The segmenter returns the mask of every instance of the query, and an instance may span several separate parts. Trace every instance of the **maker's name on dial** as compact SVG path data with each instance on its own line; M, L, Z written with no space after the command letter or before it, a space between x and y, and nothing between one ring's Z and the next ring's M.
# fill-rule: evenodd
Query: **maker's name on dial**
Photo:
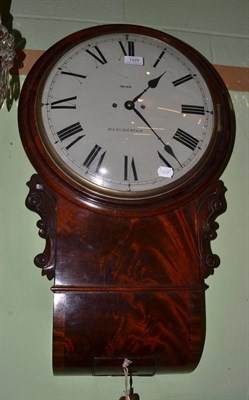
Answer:
M115 132L120 133L118 132L131 133L143 133L143 129L137 128L121 128L109 127L108 129L107 127L107 132Z

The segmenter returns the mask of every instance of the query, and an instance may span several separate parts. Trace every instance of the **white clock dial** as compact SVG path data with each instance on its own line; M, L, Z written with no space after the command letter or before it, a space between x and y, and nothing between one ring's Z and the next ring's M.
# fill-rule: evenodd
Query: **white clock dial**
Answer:
M194 64L176 49L162 41L152 37L136 34L115 33L99 36L76 45L56 60L46 77L40 92L40 102L37 107L43 127L41 138L50 155L67 175L79 183L89 186L92 190L116 197L150 197L168 190L170 186L190 175L204 159L213 134L214 122L213 104L210 92L201 74Z

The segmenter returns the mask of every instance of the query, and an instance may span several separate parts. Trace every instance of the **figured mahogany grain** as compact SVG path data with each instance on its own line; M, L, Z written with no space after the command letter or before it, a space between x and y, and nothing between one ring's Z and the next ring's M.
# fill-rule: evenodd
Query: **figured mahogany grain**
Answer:
M221 181L214 181L197 198L173 211L145 217L123 216L113 216L80 207L61 196L52 196L50 190L38 175L34 175L29 183L30 192L26 204L42 218L38 223L38 227L43 228L42 236L46 241L44 255L39 256L49 264L38 265L50 280L52 271L54 275L53 357L53 373L70 374L117 375L123 374L121 366L124 358L132 359L132 373L139 375L150 375L167 372L185 372L193 370L199 362L203 348L205 336L205 285L204 280L219 264L219 258L211 252L210 241L215 238L218 225L215 221L216 217L226 209L225 188ZM56 267L51 270L51 259Z
M102 292L88 292L55 294L55 300L56 304L54 322L54 370L57 373L89 374L102 375L110 374L123 375L122 364L125 357L133 362L132 369L133 375L152 375L157 372L188 372L194 369L198 363L202 352L205 334L205 323L204 290L194 291L170 291L166 290L162 292L152 291L140 292L136 291ZM61 343L61 335L64 343L63 351L57 343ZM104 367L95 360L105 359ZM57 300L57 296L63 297L63 302ZM61 320L66 321L65 326L61 325ZM62 318L58 320L58 314L63 314ZM140 359L145 361L139 364Z
M86 29L66 37L45 52L32 69L24 83L18 108L19 128L23 145L31 162L38 174L32 177L28 185L30 190L26 204L33 211L37 212L41 218L38 222L39 235L46 240L44 251L37 256L35 263L49 279L54 279L53 354L53 365L54 373L68 374L123 375L122 365L124 357L132 360L132 373L138 375L152 375L156 373L193 371L200 359L205 339L205 280L219 264L219 257L212 253L210 243L216 236L218 225L215 220L226 208L224 185L219 179L229 160L233 147L235 135L235 121L233 109L226 87L213 67L196 51L186 44L167 34L144 27L119 24ZM156 197L133 198L129 199L107 196L73 180L61 169L48 153L41 138L40 98L44 80L53 66L53 62L74 46L96 36L115 32L138 33L152 36L172 45L191 60L204 78L212 96L214 128L208 151L195 168Z
M205 286L200 267L198 245L198 234L199 230L197 214L196 199L189 204L165 215L151 216L141 218L104 215L80 208L59 197L57 205L56 262L55 283L52 289L55 297L54 320L53 361L55 373L90 374L100 375L109 374L122 374L122 359L127 358L133 360L133 374L144 375L151 375L157 372L192 371L200 360L205 338Z
M59 197L58 202L57 235L56 268L55 285L96 286L140 286L144 287L170 285L195 285L198 280L199 273L198 269L199 261L197 233L193 219L195 202L178 210L162 215L142 218L130 217L119 217L103 215L79 208ZM184 269L181 263L184 259ZM65 255L65 245L67 250Z

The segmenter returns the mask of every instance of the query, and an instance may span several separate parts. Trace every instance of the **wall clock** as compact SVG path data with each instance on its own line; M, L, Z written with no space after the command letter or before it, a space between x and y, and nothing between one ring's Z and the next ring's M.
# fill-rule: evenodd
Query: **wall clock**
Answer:
M231 155L235 133L234 113L228 92L223 82L209 62L193 48L173 37L153 29L132 25L105 25L82 30L62 39L47 51L36 63L26 79L21 93L19 109L19 128L24 148L38 174L33 176L28 184L30 191L25 204L42 217L38 222L39 234L47 241L44 251L35 257L35 263L49 279L54 279L53 366L55 373L106 375L122 374L122 360L126 358L132 361L132 374L141 375L194 370L200 359L205 339L205 280L219 264L219 257L211 253L210 242L216 235L217 224L214 219L226 209L224 184L219 179Z

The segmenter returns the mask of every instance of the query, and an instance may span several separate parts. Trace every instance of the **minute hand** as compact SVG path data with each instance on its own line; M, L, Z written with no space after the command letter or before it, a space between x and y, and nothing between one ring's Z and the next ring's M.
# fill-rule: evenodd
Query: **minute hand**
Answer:
M134 107L133 110L138 116L149 128L156 136L161 143L165 146L166 145L162 139L155 131L150 125L141 113Z
M149 88L156 88L159 82L159 81L161 78L166 72L166 71L163 73L158 77L153 79L148 82L148 87L142 91L139 95L136 96L133 100L134 104Z
M170 145L166 144L162 139L151 126L139 111L134 107L133 106L133 110L136 114L149 128L155 135L160 142L164 145L164 150L173 157L177 161L180 166L182 166L180 162L175 155Z

